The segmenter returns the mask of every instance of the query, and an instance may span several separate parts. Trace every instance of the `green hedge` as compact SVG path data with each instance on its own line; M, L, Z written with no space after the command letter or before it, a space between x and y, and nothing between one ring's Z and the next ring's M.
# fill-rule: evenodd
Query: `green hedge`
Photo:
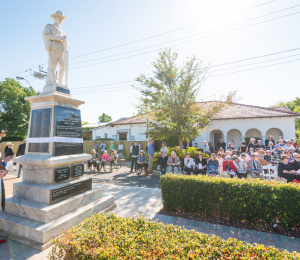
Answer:
M167 174L161 178L160 182L162 194L163 204L165 209L173 211L181 210L190 213L199 213L205 216L211 216L213 215L227 218L234 221L244 221L251 225L258 225L269 226L277 221L286 229L299 228L300 220L300 184L287 184L279 182L270 182L258 180L216 178L203 176L188 176Z
M80 224L72 228L61 236L53 240L54 246L50 254L49 259L53 260L100 259L297 259L300 255L295 252L291 253L284 251L281 252L277 249L273 247L266 247L262 245L252 245L241 242L231 238L226 241L218 237L187 230L183 228L171 225L166 226L160 223L145 220L143 217L133 218L123 218L113 215L95 214Z

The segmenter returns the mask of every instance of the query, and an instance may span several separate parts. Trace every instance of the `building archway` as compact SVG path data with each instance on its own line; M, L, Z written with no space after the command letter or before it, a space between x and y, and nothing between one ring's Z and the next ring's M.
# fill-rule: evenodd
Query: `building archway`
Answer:
M279 136L282 136L284 139L283 134L283 133L280 129L276 128L270 128L266 133L266 139L268 139L269 135L273 136L273 138L275 142L276 144L279 139Z
M247 131L245 135L245 137L257 137L262 138L262 133L257 129L253 128L248 130Z
M230 141L231 142L232 139L234 142L235 147L237 148L241 146L241 142L243 141L242 138L242 132L241 134L240 130L236 129L232 129L227 132L227 147Z
M222 139L224 138L223 133L221 130L216 129L210 132L210 141L212 142L214 150L216 151L217 149L217 145L221 138Z

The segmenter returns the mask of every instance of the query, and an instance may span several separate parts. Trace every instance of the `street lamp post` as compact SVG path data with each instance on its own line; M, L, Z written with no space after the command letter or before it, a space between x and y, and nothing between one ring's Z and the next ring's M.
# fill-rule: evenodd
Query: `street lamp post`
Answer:
M31 87L32 87L30 83L29 84L28 80L23 77L17 76L16 79L19 80L26 80L27 82L30 86Z

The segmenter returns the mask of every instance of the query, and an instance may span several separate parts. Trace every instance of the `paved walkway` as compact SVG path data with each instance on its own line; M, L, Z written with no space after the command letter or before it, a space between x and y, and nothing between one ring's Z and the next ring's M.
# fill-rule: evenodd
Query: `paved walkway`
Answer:
M300 238L294 238L273 234L237 228L191 220L182 219L180 218L156 214L162 207L161 197L161 193L160 189L139 187L120 186L109 184L98 184L94 183L95 186L103 189L104 193L115 196L115 200L118 206L112 211L117 215L124 217L132 217L137 215L135 214L143 215L149 219L157 220L165 224L173 224L183 226L188 229L194 229L197 231L209 234L214 234L226 239L232 237L245 242L263 244L267 246L275 246L280 249L286 249L289 251L296 251L300 252ZM40 252L31 248L9 240L9 243L1 244L0 247L0 259L3 260L13 259L17 260L21 259L40 260L46 259L51 249L50 248L42 252Z

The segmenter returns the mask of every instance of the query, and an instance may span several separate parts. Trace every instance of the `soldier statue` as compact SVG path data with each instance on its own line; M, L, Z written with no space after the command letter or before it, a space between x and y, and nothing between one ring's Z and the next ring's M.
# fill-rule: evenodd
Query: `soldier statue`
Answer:
M61 11L56 11L56 13L51 15L54 20L54 24L47 24L43 32L43 36L45 45L45 48L48 52L48 64L47 77L46 84L44 88L44 92L52 92L56 91L57 86L68 89L67 84L68 62L68 51L69 45L67 37L61 28L62 21L66 18ZM58 81L58 85L56 82L56 76L55 78L57 64L59 64ZM65 76L65 86L63 83L64 74Z

